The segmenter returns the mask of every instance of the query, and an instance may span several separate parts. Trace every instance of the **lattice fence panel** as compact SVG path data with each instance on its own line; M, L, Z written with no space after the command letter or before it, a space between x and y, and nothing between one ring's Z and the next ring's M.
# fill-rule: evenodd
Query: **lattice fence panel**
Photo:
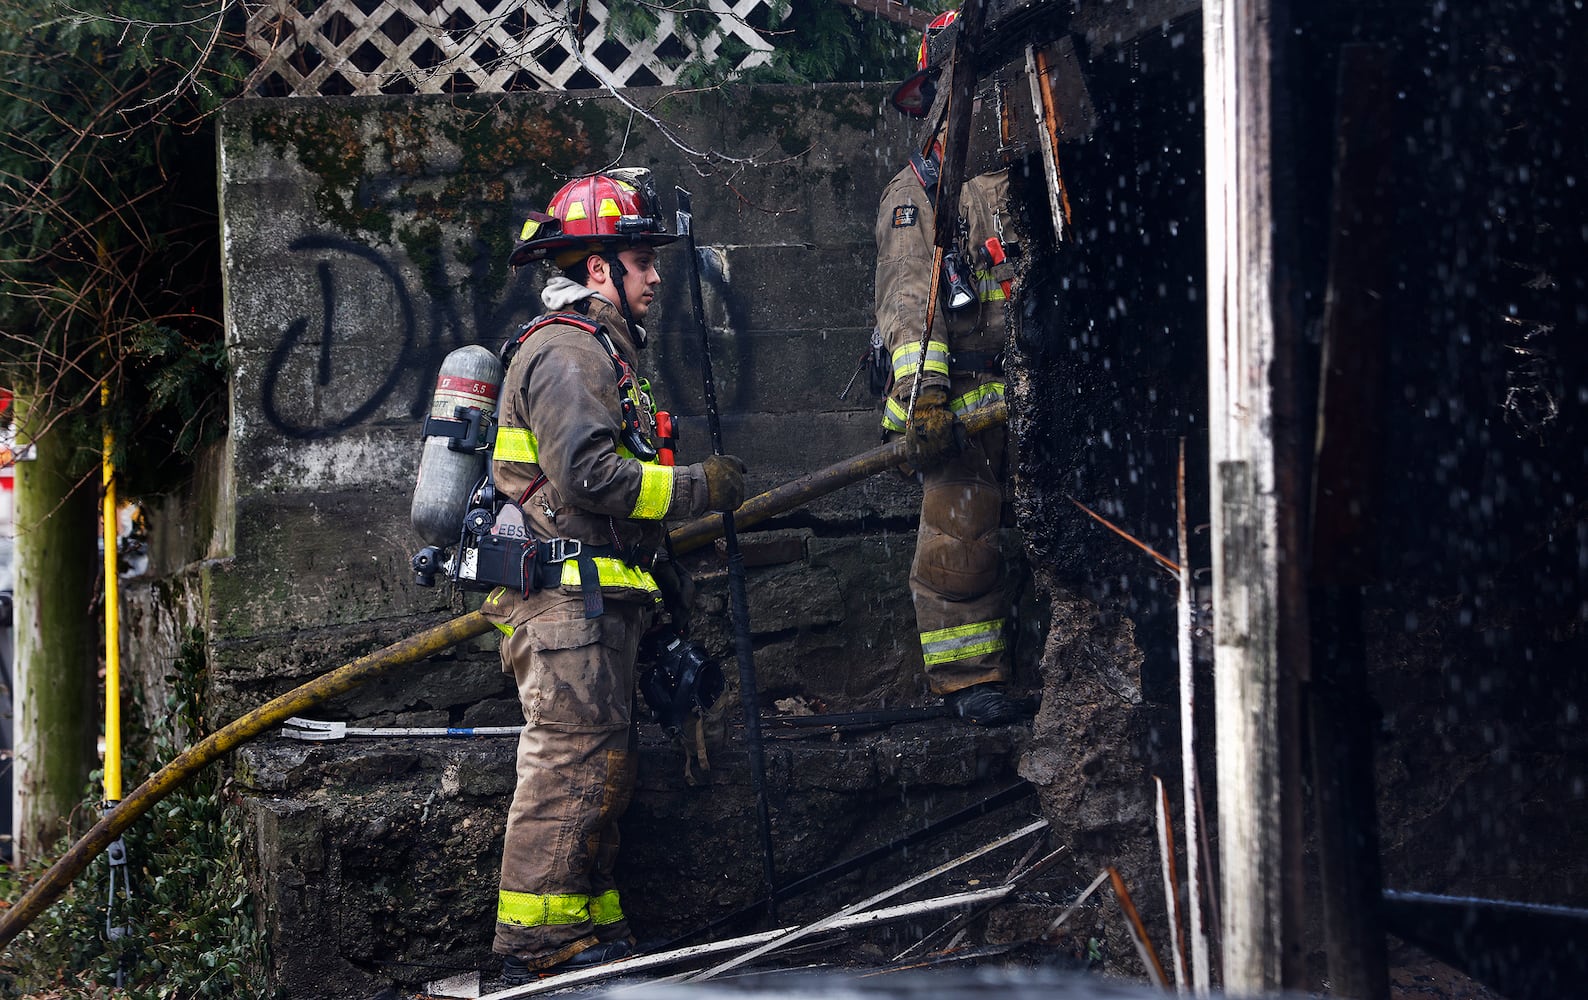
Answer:
M246 44L260 61L249 79L248 91L261 96L310 96L580 89L674 84L689 61L732 57L736 72L767 62L773 48L753 25L769 25L773 16L771 0L706 0L702 6L716 19L716 28L701 42L682 31L672 11L651 7L659 22L651 38L630 41L608 32L609 10L601 0L550 2L539 0L269 0L251 7Z

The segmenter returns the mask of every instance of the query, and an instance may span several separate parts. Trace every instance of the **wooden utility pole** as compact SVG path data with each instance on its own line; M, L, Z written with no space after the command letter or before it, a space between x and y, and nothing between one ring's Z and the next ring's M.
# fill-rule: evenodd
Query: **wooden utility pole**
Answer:
M1303 986L1300 943L1301 907L1298 684L1306 673L1305 581L1300 530L1305 510L1292 385L1297 330L1284 291L1285 269L1276 234L1273 93L1276 15L1282 15L1285 0L1207 0L1203 6L1206 121L1207 263L1212 552L1215 623L1215 710L1224 987L1237 994Z
M17 464L16 479L14 606L15 666L14 852L19 862L49 848L66 830L66 819L80 803L91 771L96 766L97 700L96 629L92 609L98 529L97 498L92 479L78 483L68 470L69 444L59 429L36 440L37 459ZM28 399L17 398L18 442L27 442L29 429L42 424L42 414L27 409Z

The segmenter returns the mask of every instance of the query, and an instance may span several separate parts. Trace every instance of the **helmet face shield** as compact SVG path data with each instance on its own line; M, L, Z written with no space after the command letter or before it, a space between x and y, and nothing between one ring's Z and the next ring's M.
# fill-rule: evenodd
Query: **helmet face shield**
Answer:
M530 213L520 233L520 241L509 256L508 264L514 267L537 261L550 260L560 267L567 268L590 254L639 246L662 246L678 238L667 232L647 169L618 170L584 176L567 183L554 194L545 213Z

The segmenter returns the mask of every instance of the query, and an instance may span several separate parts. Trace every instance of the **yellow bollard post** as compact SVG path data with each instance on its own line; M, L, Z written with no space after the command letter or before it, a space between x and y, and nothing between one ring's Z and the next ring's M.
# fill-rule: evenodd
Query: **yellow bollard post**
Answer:
M118 522L113 454L114 436L107 413L103 434L102 475L103 491L103 521L105 593L105 735L104 784L106 809L121 801L122 778L120 701L119 610L119 583L117 550ZM102 408L108 411L110 393L108 379L101 387Z

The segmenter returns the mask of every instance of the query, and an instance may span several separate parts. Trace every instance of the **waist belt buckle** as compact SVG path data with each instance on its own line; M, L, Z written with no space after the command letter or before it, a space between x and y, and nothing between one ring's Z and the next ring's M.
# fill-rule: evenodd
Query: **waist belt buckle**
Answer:
M547 551L546 562L555 564L580 555L582 550L582 541L575 539L559 538L548 539L543 543Z

